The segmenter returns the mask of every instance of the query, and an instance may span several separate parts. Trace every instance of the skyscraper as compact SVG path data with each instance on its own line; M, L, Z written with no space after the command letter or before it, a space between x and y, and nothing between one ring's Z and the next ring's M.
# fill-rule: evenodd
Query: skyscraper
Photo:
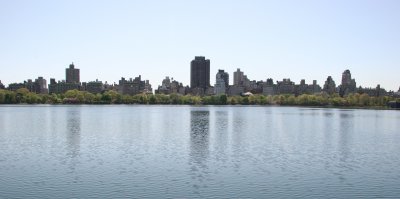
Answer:
M229 74L223 70L218 70L218 73L216 75L216 82L214 88L214 94L218 95L225 94L228 89L229 85Z
M70 67L66 69L66 83L80 83L80 73L79 69L75 69L74 66L74 64L73 63L68 66Z
M351 84L351 74L349 70L345 70L342 74L342 79L341 83L342 85Z
M191 61L191 68L190 85L192 89L195 88L207 89L207 87L210 87L210 60L202 56L196 56L194 60Z
M336 85L334 81L331 76L328 76L327 80L325 82L323 89L323 91L329 94L337 93L336 92Z
M37 77L39 78L35 79L34 86L34 91L37 93L43 94L47 94L48 92L47 83L46 79L45 79L42 77Z
M247 89L249 89L251 82L247 77L247 75L243 75L245 74L238 68L236 69L238 70L233 73L234 79L233 85L236 86L241 86L245 87L245 91Z
M342 74L342 81L340 87L339 93L342 97L350 93L353 93L357 91L356 83L355 79L353 79L351 78L351 74L349 70L345 70Z
M236 69L238 70L234 72L234 81L233 85L237 86L242 85L243 85L244 75L242 71L241 72L239 68Z

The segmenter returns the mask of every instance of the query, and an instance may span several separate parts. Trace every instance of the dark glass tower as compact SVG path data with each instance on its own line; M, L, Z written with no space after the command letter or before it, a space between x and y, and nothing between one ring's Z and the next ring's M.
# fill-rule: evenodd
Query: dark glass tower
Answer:
M201 88L205 89L210 86L210 60L202 56L196 56L194 60L191 61L191 69L190 84L191 88Z

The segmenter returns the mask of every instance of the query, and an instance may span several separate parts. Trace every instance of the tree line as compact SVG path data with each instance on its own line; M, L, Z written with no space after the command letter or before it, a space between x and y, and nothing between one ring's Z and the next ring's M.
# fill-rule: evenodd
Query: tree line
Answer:
M396 101L400 102L400 99L387 96L374 97L363 94L356 93L341 97L337 94L329 95L324 93L311 95L305 94L297 96L291 95L282 95L266 96L262 95L240 96L214 95L216 96L199 96L172 94L168 95L162 94L151 94L123 95L113 90L107 91L103 93L95 94L86 91L70 90L63 94L38 94L31 92L25 88L21 88L16 91L0 90L0 104L172 104L195 105L286 105L309 106L324 106L347 107L386 107L389 101Z

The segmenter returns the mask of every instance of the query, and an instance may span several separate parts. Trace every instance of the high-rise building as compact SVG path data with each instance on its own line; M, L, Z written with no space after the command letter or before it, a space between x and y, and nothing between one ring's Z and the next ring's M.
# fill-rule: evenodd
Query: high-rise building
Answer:
M342 74L342 80L339 91L340 96L344 96L350 93L355 93L357 90L356 83L355 79L353 79L351 78L351 74L349 70L345 70Z
M68 66L70 67L66 69L66 83L80 83L80 70L75 68L73 63Z
M216 75L216 82L214 88L214 94L218 95L225 94L226 94L227 91L229 86L229 74L223 70L219 70L217 74Z
M224 81L225 83L225 87L228 88L229 86L229 74L223 70L219 70L220 76Z
M53 78L50 79L50 83L48 86L48 90L50 94L54 93L59 94L65 93L66 91L75 89L77 90L81 90L82 86L80 82L80 70L75 68L73 63L69 65L69 68L66 68L66 80L55 82L57 81Z
M233 86L236 87L244 87L245 92L246 91L250 91L252 90L251 86L252 82L247 78L247 75L243 75L245 74L238 68L236 69L238 70L233 73L234 79Z
M238 70L234 72L234 80L233 85L238 86L242 86L244 81L244 73L242 71L241 72L239 68L236 69Z
M325 82L323 89L323 91L329 94L337 93L336 92L336 86L334 81L331 76L328 76L327 80Z
M210 60L202 56L196 56L194 60L191 61L191 68L190 85L192 89L196 88L207 89L207 87L210 87Z
M39 78L35 79L34 85L34 89L33 89L35 93L46 94L48 93L47 83L46 79L45 79L42 77L37 77Z
M146 93L152 94L153 93L152 86L149 81L150 80L145 80L145 81L144 93L148 94Z

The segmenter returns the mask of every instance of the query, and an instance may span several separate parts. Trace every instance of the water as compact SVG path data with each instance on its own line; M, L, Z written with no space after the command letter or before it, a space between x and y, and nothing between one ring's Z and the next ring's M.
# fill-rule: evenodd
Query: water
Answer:
M0 106L0 198L162 198L330 198L353 198L400 197L400 111L323 109L287 107L252 107L230 106L223 107L159 106L138 106L117 105L113 106Z

